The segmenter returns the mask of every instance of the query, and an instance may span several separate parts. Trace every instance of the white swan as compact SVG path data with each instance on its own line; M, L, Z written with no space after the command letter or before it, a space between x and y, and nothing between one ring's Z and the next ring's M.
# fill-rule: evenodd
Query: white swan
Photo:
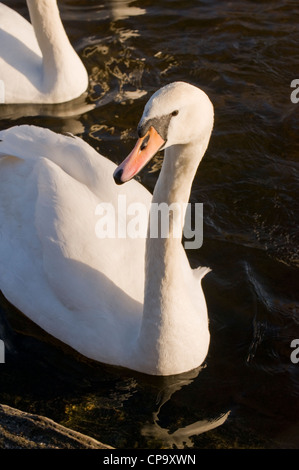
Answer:
M62 103L78 97L86 91L88 84L88 76L85 68L69 41L61 21L56 0L27 0L32 25L19 14L4 4L0 2L0 102L9 104L16 103Z
M149 209L152 195L134 179L124 185L116 185L112 176L119 184L133 177L163 144L165 151L164 162L153 194L153 202L179 203L188 201L194 175L207 147L213 125L213 107L206 93L193 86L179 81L164 87L154 94L147 104L138 128L139 140L130 155L119 167L99 154L79 138L56 134L48 130L30 126L15 127L0 132L0 263L0 287L7 299L46 331L91 359L128 368L153 375L171 375L194 369L204 361L209 347L209 334L207 309L200 282L208 268L191 269L180 239L174 237L138 239L128 238L96 238L95 230L98 203L113 203L117 211L119 195L126 196L128 205L133 202L142 202ZM183 222L170 219L170 228L177 223L182 231Z

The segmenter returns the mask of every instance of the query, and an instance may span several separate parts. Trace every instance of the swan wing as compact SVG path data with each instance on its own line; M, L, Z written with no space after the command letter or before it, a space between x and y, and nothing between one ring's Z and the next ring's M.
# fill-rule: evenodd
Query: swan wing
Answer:
M100 240L96 234L96 208L101 202L110 200L115 203L119 194L128 196L128 203L143 197L145 204L150 204L150 194L136 182L130 187L120 188L114 184L112 177L114 164L100 155L80 139L58 135L48 130L26 125L0 132L0 262L2 266L0 274L1 288L4 294L13 304L44 329L89 357L100 357L102 361L115 363L119 350L109 347L109 341L120 345L128 341L138 328L142 312L145 240L109 238ZM105 188L101 193L101 184L105 181ZM109 185L108 172L111 178L111 186Z

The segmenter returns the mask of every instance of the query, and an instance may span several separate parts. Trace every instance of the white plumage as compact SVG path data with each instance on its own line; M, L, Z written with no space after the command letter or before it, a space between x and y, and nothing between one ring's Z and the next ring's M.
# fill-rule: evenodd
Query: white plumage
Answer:
M207 269L192 270L180 240L172 237L152 239L126 238L99 239L96 235L96 206L102 202L112 203L116 209L119 195L127 196L127 204L134 202L143 203L149 211L151 201L158 203L187 202L196 170L208 144L213 124L213 107L204 92L188 84L179 82L164 87L152 97L146 107L141 123L158 122L165 114L178 111L169 121L163 166L153 196L135 179L119 187L113 180L113 173L117 173L116 165L98 153L79 138L61 135L33 126L19 126L0 132L0 288L9 301L45 330L89 358L106 363L118 365L150 374L167 375L179 373L198 367L205 359L209 345L208 317L201 281Z
M69 101L78 97L85 92L88 86L88 77L87 72L81 60L70 43L61 21L56 0L27 0L31 23L6 5L0 2L0 64L1 102L9 104L18 103L61 103Z

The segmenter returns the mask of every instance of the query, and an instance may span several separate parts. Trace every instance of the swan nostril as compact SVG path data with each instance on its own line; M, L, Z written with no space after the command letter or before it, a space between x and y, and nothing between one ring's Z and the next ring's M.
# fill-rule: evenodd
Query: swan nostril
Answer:
M123 169L121 168L117 168L114 173L113 175L115 183L119 185L124 183L121 179L123 173Z
M148 134L144 139L141 145L140 149L141 151L145 149L149 141L150 136Z

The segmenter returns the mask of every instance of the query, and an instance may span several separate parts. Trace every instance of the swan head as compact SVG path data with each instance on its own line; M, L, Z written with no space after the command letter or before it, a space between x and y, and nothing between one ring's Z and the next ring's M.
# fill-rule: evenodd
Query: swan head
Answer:
M140 172L140 171L151 159L159 151L175 145L186 145L201 142L207 146L213 126L214 117L213 106L207 95L200 89L190 84L183 82L175 82L165 86L157 91L150 99L145 106L143 114L137 128L139 138L133 150L128 156L117 168L114 173L114 179L117 184L121 184L128 181Z

